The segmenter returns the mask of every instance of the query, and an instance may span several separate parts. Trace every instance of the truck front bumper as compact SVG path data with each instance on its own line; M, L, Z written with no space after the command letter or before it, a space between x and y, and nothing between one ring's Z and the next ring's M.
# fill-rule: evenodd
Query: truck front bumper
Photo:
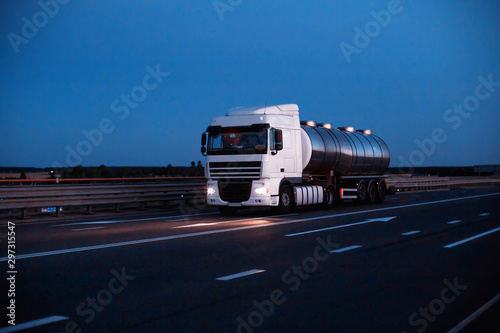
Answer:
M218 182L211 180L207 182L207 187L209 190L207 196L207 204L214 206L246 207L258 206L262 207L269 206L278 206L278 196L272 196L269 189L269 192L265 194L258 194L254 192L258 188L270 188L270 184L267 182L262 180L254 181L252 183L250 195L248 200L240 202L230 202L222 200L219 193Z

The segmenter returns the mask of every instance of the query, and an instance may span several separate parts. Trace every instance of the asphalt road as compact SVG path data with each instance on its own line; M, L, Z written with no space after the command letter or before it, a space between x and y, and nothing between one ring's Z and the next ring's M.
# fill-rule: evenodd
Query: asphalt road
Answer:
M289 216L276 215L266 209L242 211L234 217L222 217L213 210L192 211L186 214L175 212L130 214L24 220L15 220L16 250L15 312L17 328L24 323L31 327L26 332L375 332L448 332L500 293L500 188L408 193L389 196L384 204L372 205L346 204L331 210L300 210ZM499 332L499 301L470 323L463 332ZM6 236L8 221L1 221L3 275L8 277ZM0 327L9 326L4 313ZM4 299L10 286L2 284Z

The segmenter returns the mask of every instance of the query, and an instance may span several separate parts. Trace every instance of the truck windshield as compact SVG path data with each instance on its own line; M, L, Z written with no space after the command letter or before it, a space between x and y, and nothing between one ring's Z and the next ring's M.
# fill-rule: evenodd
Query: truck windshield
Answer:
M219 128L213 132L209 131L208 148L207 154L211 155L236 154L265 154L267 151L267 128L258 129L247 127L228 127L226 128Z

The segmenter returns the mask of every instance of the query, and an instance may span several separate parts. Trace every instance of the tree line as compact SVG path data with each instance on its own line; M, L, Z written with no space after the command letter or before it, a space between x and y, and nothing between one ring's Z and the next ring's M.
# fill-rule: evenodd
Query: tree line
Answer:
M103 165L96 167L85 167L81 165L73 167L64 167L59 169L43 168L38 169L34 168L25 169L19 168L15 168L20 174L19 178L15 177L5 177L5 179L27 179L26 171L31 172L47 173L47 178L54 178L58 177L66 179L79 178L129 178L152 177L204 177L204 167L201 161L196 162L192 161L189 167L166 165L168 166L156 167L112 167ZM12 169L8 171L13 172Z

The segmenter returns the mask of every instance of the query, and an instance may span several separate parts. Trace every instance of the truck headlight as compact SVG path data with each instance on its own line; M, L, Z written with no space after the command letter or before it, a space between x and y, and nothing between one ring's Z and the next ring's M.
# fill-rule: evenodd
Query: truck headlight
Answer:
M213 195L216 191L214 187L209 186L208 188L207 186L207 194L209 195Z
M256 188L254 192L257 194L261 195L265 195L265 194L269 193L269 189L265 187L259 187L261 188Z

